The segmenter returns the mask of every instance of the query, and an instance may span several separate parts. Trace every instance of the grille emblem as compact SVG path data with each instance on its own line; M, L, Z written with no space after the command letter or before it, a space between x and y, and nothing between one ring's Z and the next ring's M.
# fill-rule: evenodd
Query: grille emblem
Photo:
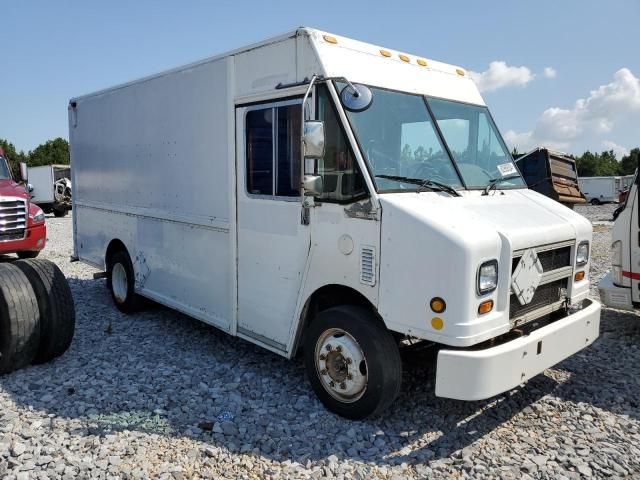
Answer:
M521 305L525 305L530 303L540 282L543 272L543 268L535 249L528 249L523 254L512 275L512 289Z

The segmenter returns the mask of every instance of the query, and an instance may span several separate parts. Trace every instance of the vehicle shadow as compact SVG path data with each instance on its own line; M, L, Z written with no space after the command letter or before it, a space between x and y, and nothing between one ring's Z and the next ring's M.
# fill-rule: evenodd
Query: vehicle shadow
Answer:
M572 378L563 384L544 374L534 378L524 387L499 397L479 402L462 402L438 398L433 395L433 368L416 360L407 365L402 393L390 409L378 417L360 422L347 421L326 411L311 392L300 359L290 361L190 318L159 306L132 316L123 315L114 308L103 281L69 278L77 307L77 330L71 349L57 360L0 377L0 399L8 394L17 406L42 412L54 423L62 422L76 435L101 437L115 431L132 430L171 437L190 437L214 446L280 461L289 460L303 464L324 460L333 455L379 465L416 464L449 457L459 458L461 450L516 416L533 414L532 405L549 394L574 401L594 402L599 407L619 411L620 404L599 395L590 396L587 379L597 376L599 391L609 386L620 388L612 372L621 375L623 368L601 360L597 343L594 349L598 362L590 361L591 350L558 366L571 371ZM634 398L638 398L639 386L630 382ZM576 388L572 387L573 377L583 379ZM629 326L628 333L638 336L638 332ZM611 332L621 331L612 325Z

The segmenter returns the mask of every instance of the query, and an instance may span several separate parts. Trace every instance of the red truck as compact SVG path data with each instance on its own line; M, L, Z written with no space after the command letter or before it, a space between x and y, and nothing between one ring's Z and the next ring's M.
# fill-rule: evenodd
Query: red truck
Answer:
M3 150L0 147L0 255L15 253L21 258L35 258L45 246L46 236L45 215L41 208L31 202L24 187L19 185L13 180L9 166Z

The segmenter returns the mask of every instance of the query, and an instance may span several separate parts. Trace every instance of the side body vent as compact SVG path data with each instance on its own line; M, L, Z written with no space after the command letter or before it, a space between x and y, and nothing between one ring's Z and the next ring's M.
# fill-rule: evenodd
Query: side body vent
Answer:
M360 279L361 283L372 286L376 284L376 251L374 246L362 246L361 250L360 267Z

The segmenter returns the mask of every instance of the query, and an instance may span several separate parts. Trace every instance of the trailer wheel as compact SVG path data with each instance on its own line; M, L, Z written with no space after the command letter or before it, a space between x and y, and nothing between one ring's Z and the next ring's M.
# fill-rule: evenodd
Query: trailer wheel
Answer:
M65 276L56 264L47 260L22 260L15 263L28 279L36 294L40 315L40 342L38 351L34 359L34 363L45 363L63 354L69 347L73 339L75 328L75 310L73 297L68 283Z
M135 280L133 265L127 251L120 250L111 255L107 263L107 286L111 292L112 298L117 308L124 313L131 313L140 310L143 304L140 296L136 294L134 290Z
M17 256L21 259L33 259L37 257L39 255L40 251L19 251L21 252L17 252Z
M357 420L380 413L392 403L399 393L402 379L402 365L398 346L390 332L368 311L358 306L340 306L321 311L311 324L307 333L304 347L306 369L313 389L326 408L335 413L344 417Z
M594 206L598 206L601 203L598 198L594 198L590 200L590 204Z
M12 264L5 263L0 265L0 374L4 374L31 364L36 355L40 339L39 310L36 295L28 279L20 269Z

